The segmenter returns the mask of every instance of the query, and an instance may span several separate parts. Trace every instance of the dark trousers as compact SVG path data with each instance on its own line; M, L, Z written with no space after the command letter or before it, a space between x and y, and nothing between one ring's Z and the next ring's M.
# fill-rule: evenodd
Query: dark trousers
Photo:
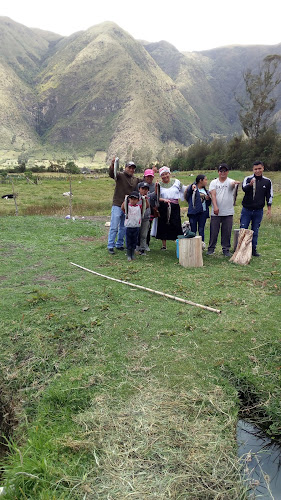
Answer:
M255 251L256 250L258 237L259 228L263 217L263 209L252 210L246 209L248 208L243 207L241 212L240 221L240 228L243 228L248 229L248 228L251 221L251 229L252 229L254 233L253 234L252 247Z
M204 241L204 231L206 222L208 217L207 216L207 211L203 211L203 212L196 214L192 214L188 215L192 232L196 233L198 227L198 232L201 237L202 237L202 241Z
M147 238L146 243L147 241L147 246L149 246L150 240L150 235L152 223L152 220L150 220L149 229L147 234Z
M126 244L127 250L134 251L137 245L138 241L139 231L139 227L126 227Z
M229 251L230 247L231 234L233 222L233 215L223 216L213 216L212 214L210 225L210 238L208 250L214 250L216 246L217 241L219 232L221 229L221 244L223 252Z

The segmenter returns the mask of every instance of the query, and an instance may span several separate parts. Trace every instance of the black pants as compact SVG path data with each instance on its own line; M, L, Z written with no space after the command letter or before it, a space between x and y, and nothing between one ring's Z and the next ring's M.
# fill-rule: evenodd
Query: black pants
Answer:
M139 231L139 227L126 227L126 244L127 250L132 250L134 251L137 245L138 241Z
M221 229L221 244L223 252L229 251L231 243L230 242L231 238L231 234L233 222L233 215L223 216L213 216L212 214L210 225L210 238L208 250L214 250L216 246L217 241L219 232Z

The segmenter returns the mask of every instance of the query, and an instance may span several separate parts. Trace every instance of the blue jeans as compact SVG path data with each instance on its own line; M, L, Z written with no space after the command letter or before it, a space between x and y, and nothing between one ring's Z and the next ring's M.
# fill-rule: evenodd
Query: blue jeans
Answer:
M202 237L202 241L204 242L204 232L205 226L208 216L207 211L204 211L198 214L192 214L188 215L192 233L193 231L196 235L197 229L197 225L198 227L198 232L201 237Z
M254 233L253 234L252 247L255 251L256 250L258 237L259 228L263 217L263 209L252 210L246 209L248 208L243 207L241 212L240 221L240 228L243 228L248 229L248 228L251 221L251 229L252 229Z
M125 228L124 223L125 219L125 215L120 206L112 206L111 215L110 228L108 238L108 248L113 248L115 247L119 248L124 246ZM116 236L117 236L117 240L115 245ZM118 232L118 237L117 235Z

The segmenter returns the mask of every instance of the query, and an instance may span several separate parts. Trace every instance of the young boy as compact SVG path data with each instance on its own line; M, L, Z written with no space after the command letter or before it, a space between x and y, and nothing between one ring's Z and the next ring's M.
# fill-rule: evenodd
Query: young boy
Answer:
M149 202L149 184L145 182L142 182L138 184L138 186L140 195L145 198L146 202L146 209L143 216L141 223L141 225L139 235L139 241L138 248L137 248L141 256L142 255L146 255L145 251L147 248L147 237L150 225L150 218L151 212Z
M133 191L123 202L121 208L126 215L124 224L126 233L126 239L127 255L128 261L135 260L135 250L138 241L139 231L141 225L142 213L141 206L139 203L139 194L137 191Z

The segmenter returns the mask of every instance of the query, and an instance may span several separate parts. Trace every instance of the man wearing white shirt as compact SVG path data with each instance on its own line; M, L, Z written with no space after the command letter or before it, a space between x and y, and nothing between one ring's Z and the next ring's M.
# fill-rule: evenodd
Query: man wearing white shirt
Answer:
M210 182L209 191L212 201L212 207L210 227L210 239L207 254L210 255L214 254L219 232L221 229L221 243L223 255L227 257L231 257L230 248L231 233L233 224L234 204L233 191L236 185L241 183L232 179L228 178L229 168L226 163L223 163L219 166L218 171L219 177Z

